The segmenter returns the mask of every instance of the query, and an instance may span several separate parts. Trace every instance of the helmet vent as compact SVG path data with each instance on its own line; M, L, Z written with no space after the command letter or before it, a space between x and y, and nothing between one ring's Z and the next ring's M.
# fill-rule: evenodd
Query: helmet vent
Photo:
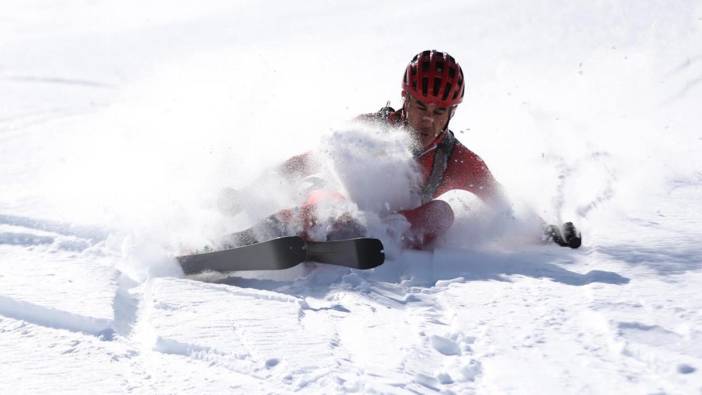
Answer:
M442 100L446 100L447 99L451 89L451 84L449 83L448 82L445 86L444 93L442 99Z
M423 78L422 79L422 94L425 96L427 96L428 88L429 79L425 77Z
M452 67L448 69L448 73L449 77L453 79L454 78L456 73L456 69Z
M423 62L421 63L422 71L427 72L430 70L430 62Z
M435 76L433 86L433 94L434 96L438 96L440 91L441 85L441 78L436 78Z

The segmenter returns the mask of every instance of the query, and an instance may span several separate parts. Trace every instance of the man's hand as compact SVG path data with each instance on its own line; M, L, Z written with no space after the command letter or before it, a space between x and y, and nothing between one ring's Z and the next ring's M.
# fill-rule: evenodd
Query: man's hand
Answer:
M569 247L575 249L580 247L582 242L582 237L580 232L575 227L572 222L565 222L561 228L555 225L548 225L544 230L544 234L547 241L551 240L560 246L565 247Z

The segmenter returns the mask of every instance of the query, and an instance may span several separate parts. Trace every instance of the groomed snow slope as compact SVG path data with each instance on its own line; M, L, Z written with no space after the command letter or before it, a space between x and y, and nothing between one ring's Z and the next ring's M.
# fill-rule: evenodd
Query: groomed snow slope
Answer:
M139 1L14 1L0 6L0 393L633 393L702 393L702 246L702 165L699 105L702 99L702 5L694 1L599 2L501 1L302 3ZM550 223L572 220L584 231L584 246L576 251L524 243L500 221L481 215L480 204L466 195L449 197L460 215L454 228L434 253L390 251L390 260L372 271L358 271L309 263L284 271L183 278L172 257L246 225L286 203L286 192L266 176L247 188L265 168L323 142L329 152L350 154L342 137L362 133L344 121L379 108L388 100L399 107L400 74L414 53L429 47L448 51L460 61L468 79L467 97L451 124L459 139L483 158L514 201L516 214L533 210ZM394 141L375 144L365 140L373 156L350 156L359 169L371 172L367 179L350 174L349 192L368 189L368 206L396 195L402 173L392 173ZM228 186L248 191L244 214L228 218L215 208L218 192Z

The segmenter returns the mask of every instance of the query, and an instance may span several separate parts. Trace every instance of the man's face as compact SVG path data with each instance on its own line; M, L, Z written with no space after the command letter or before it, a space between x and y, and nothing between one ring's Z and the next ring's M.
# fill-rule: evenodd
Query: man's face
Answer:
M440 107L434 104L426 103L413 97L411 94L405 94L405 99L404 108L408 125L416 140L423 148L428 146L444 129L447 125L451 115L451 109L446 107Z

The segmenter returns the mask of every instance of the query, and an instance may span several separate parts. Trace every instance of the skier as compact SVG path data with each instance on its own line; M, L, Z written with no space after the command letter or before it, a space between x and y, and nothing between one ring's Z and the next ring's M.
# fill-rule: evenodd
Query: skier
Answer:
M421 205L412 209L398 212L411 224L409 230L400 237L405 248L427 249L436 238L446 233L454 221L454 214L449 204L436 198L449 190L463 190L473 193L494 210L508 209L509 205L499 185L481 158L458 141L448 125L465 94L466 82L460 65L447 53L434 50L426 50L414 56L405 69L402 81L403 106L398 110L386 106L376 113L362 115L357 119L364 122L377 123L400 128L409 132L416 145L415 159L422 174ZM254 243L263 237L274 237L297 232L304 238L306 232L316 221L314 214L317 204L343 202L344 197L332 191L320 189L311 193L304 205L296 209L284 210L268 218L257 226L233 236L230 243L238 245ZM561 246L577 248L581 245L581 235L569 221L561 227L553 225L544 226L545 239L550 240ZM291 158L282 165L281 172L287 177L300 179L315 172L317 165L311 152ZM349 216L342 216L337 219L328 235L329 239L364 235L364 228ZM290 229L290 223L302 223L302 228Z

